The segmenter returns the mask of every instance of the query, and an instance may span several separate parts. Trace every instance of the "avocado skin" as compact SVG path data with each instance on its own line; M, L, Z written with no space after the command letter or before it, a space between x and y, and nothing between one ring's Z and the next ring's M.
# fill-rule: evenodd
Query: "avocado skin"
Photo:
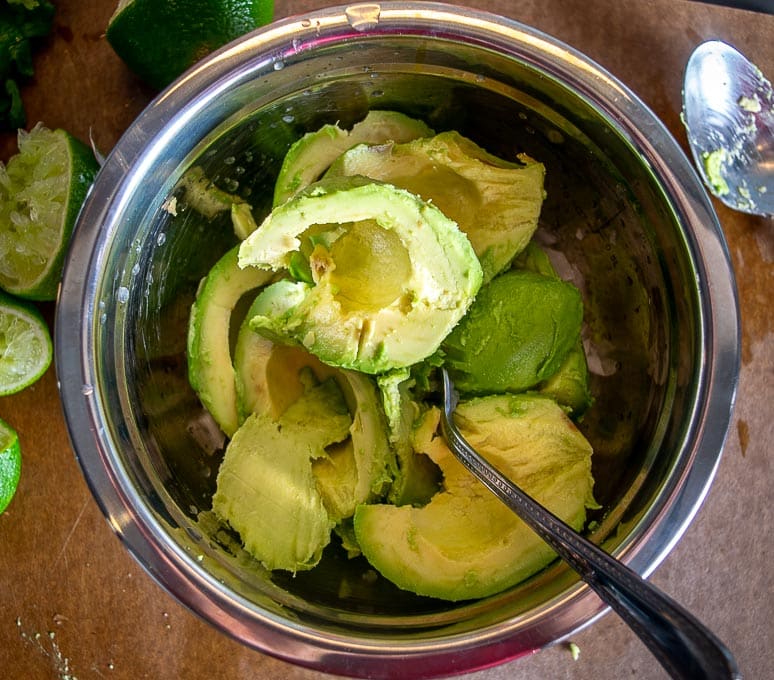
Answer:
M578 343L583 316L583 306L580 293L574 285L556 278L529 271L512 270L494 279L482 288L467 314L442 344L446 364L458 390L467 394L489 394L524 391L551 377L561 366L570 351Z

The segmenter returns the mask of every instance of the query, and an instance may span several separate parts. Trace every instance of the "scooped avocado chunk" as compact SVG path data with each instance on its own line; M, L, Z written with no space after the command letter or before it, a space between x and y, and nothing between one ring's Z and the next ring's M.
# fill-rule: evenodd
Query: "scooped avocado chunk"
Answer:
M594 401L590 390L588 365L582 339L579 337L575 345L568 353L563 363L555 373L536 387L538 392L554 399L560 404L568 408L574 418L580 419ZM544 250L532 241L516 260L514 266L560 279L549 257Z
M235 433L227 448L218 475L216 492L213 497L213 511L241 535L246 550L269 569L282 569L294 572L315 566L328 542L335 523L329 514L313 473L313 461L327 457L326 448L347 440L352 419L335 381L329 380L312 387L276 421L266 414L252 414Z
M258 298L250 326L275 341L303 346L328 364L375 374L414 364L434 352L465 313L482 283L481 267L466 236L439 209L405 190L358 177L319 182L273 210L260 227L240 245L239 266L278 270L286 269L300 250L302 235L308 230L327 233L327 240L320 237L309 259L314 282L282 280L266 288Z
M413 398L412 389L415 383L408 369L397 369L377 377L377 382L382 398L382 402L388 423L389 439L396 455L396 470L388 496L388 501L396 505L425 505L438 490L440 478L438 467L423 453L415 451L413 439L414 427L420 416L422 408Z
M457 461L437 432L439 412L434 408L416 434L418 449L426 452L440 467L444 476L443 489L425 506L361 505L355 513L355 531L363 554L378 571L401 588L420 594L454 601L486 597L517 584L547 565L555 556L545 543ZM591 446L555 402L539 395L495 395L459 403L454 418L471 445L530 495L578 531L585 522L586 508L595 507L591 471Z
M234 363L240 412L243 420L252 413L267 414L275 421L303 396L310 373L319 382L332 378L338 385L352 418L349 438L325 458L319 459L313 464L319 490L326 500L326 506L336 505L330 516L336 521L353 516L356 504L368 501L380 494L390 482L395 464L377 388L372 377L351 371L328 366L302 348L276 344L252 330L248 322L251 315L250 310L240 329L234 354Z
M456 132L448 131L429 138L421 138L403 144L359 145L344 153L331 167L327 176L363 175L404 188L435 204L466 233L481 263L485 282L504 270L529 241L536 229L544 197L544 165L524 155L519 155L519 163L511 163L490 154L470 140Z
M201 283L191 310L187 338L188 381L224 433L231 437L238 425L237 394L230 350L229 333L234 309L242 296L268 283L272 276L270 272L253 269L242 269L237 264L237 248L234 247L221 257Z
M553 375L559 369L569 352L578 342L583 316L582 298L576 287L559 279L528 271L512 270L496 278L483 287L467 315L443 342L446 363L457 388L461 393L486 394L524 391Z
M273 205L277 206L312 183L317 181L339 155L348 149L360 143L379 144L390 141L405 142L424 136L431 136L434 132L423 122L409 117L399 112L371 110L363 120L355 124L349 132L336 125L327 124L315 131L306 134L291 146L284 159L275 187Z

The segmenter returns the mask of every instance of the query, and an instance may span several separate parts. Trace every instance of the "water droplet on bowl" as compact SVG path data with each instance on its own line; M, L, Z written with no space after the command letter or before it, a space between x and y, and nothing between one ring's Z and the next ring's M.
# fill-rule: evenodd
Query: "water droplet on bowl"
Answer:
M124 285L118 288L116 297L118 304L124 304L128 301L129 297L129 290Z
M380 16L381 8L378 3L365 3L363 4L351 5L346 8L345 13L348 23L356 30L362 31L372 29L378 25Z

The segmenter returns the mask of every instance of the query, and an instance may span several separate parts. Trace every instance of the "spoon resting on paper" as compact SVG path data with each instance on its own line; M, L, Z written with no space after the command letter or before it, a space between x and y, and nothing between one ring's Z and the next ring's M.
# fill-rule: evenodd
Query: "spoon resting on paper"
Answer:
M687 680L716 680L741 678L735 659L719 639L681 606L637 574L567 525L498 471L470 446L454 423L453 416L458 397L448 372L441 368L444 402L441 412L441 430L450 450L468 470L514 512L577 572L581 577L637 634L672 677Z
M747 213L766 216L774 216L774 92L771 84L757 67L734 48L720 41L708 41L698 46L688 60L684 76L683 93L683 119L692 153L701 175L712 193L729 207Z

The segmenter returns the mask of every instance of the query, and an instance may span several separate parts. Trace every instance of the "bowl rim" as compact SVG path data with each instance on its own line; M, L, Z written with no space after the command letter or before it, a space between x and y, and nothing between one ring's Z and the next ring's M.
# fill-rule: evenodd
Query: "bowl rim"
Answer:
M179 601L229 635L258 650L296 664L343 675L409 675L425 678L480 669L534 651L586 627L607 610L585 584L579 583L565 594L563 602L573 605L557 615L549 627L534 618L520 631L514 622L430 643L363 640L321 632L265 612L259 618L248 602L230 592L172 541L163 541L165 530L122 483L127 477L107 438L101 406L94 390L93 325L99 316L95 278L124 198L131 195L154 156L153 150L170 142L182 125L191 125L198 110L216 100L220 92L251 76L246 64L257 57L270 69L303 50L306 37L316 34L339 40L360 40L398 33L463 42L493 50L540 68L598 108L639 151L661 181L664 196L687 229L685 234L701 290L699 327L702 358L695 405L695 430L686 434L691 447L655 505L639 521L647 528L633 541L622 543L614 554L645 577L659 565L680 538L701 505L717 470L735 399L740 359L740 326L735 281L725 237L699 177L666 127L635 94L595 62L557 39L511 19L483 11L436 2L391 2L331 7L276 21L215 52L158 95L128 128L105 161L80 214L65 266L55 320L56 367L65 417L73 449L90 488L113 530L152 578ZM378 11L378 22L352 27L353 7L367 17ZM511 651L516 636L527 642L518 654Z

